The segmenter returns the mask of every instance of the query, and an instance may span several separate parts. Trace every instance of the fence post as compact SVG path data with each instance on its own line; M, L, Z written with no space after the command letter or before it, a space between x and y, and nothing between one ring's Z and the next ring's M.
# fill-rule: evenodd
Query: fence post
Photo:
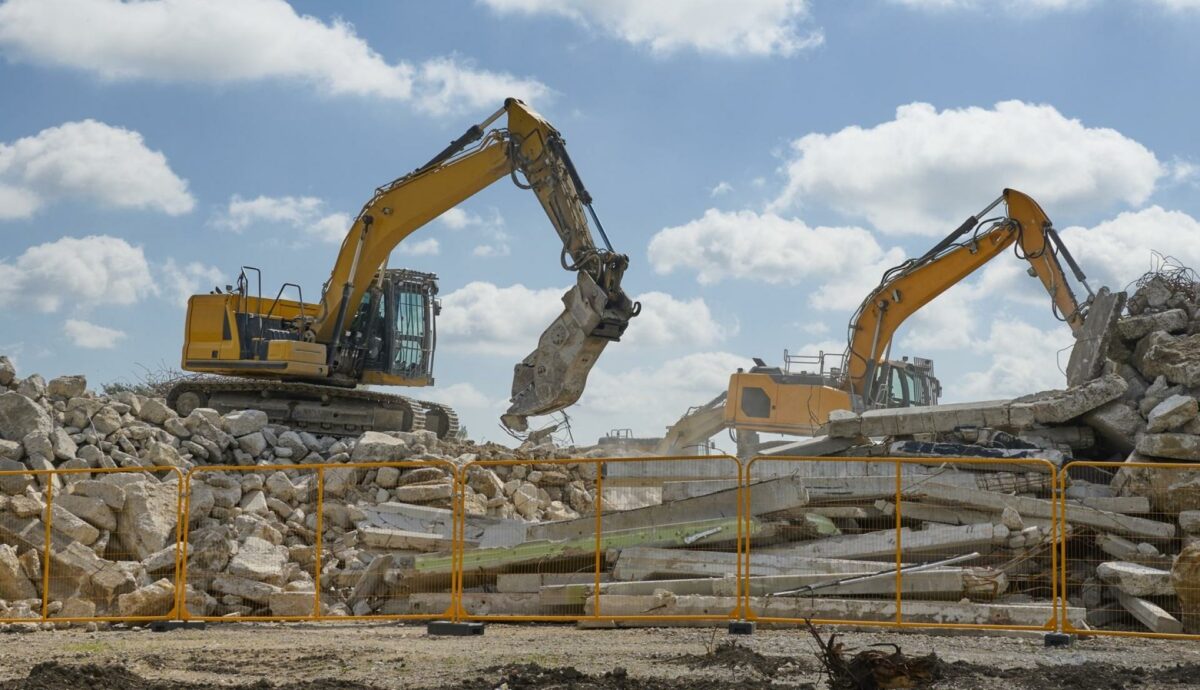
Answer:
M313 615L315 619L321 619L322 566L323 534L323 507L325 466L323 464L317 466L317 475L316 528L314 558L315 569L314 578L314 603Z

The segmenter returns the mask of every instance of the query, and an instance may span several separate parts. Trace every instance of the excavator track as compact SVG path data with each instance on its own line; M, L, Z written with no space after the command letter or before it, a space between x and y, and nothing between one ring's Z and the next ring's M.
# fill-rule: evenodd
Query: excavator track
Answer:
M266 412L271 422L316 434L342 437L359 435L366 431L434 431L439 438L455 438L459 431L459 419L453 409L443 404L374 391L303 383L231 378L203 377L179 382L167 394L167 404L184 417L197 407L213 408L222 413L246 409L257 409Z

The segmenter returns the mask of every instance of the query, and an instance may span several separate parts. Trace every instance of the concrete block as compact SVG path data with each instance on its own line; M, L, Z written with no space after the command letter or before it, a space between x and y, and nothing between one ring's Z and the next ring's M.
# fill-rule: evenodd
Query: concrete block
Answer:
M1198 416L1200 408L1195 397L1184 395L1172 395L1161 402L1152 409L1147 418L1147 431L1154 433L1173 430L1177 429Z
M1154 331L1164 331L1170 333L1179 333L1187 329L1188 319L1187 312L1181 309L1173 309L1162 312L1132 316L1120 319L1117 323L1117 332L1122 339L1130 341L1138 340Z
M1162 433L1160 434L1145 434L1139 437L1136 445L1138 453L1159 458L1200 461L1200 436L1181 433Z
M1101 288L1096 294L1083 325L1078 334L1067 365L1067 382L1069 386L1078 386L1101 376L1110 342L1114 337L1118 320L1126 302L1126 294L1122 292L1111 293L1107 288Z

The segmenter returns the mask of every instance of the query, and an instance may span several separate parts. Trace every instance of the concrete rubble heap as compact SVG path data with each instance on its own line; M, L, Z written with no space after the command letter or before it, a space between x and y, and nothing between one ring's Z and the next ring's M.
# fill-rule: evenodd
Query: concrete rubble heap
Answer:
M43 565L49 557L48 615L61 618L161 616L173 610L180 474L169 471L97 472L101 468L176 467L183 473L205 465L286 466L283 470L198 472L187 500L190 524L186 605L192 615L309 615L313 610L318 477L311 465L374 462L428 463L424 466L363 468L331 467L324 472L322 583L322 612L330 616L377 611L379 598L368 601L364 588L378 587L391 559L448 547L451 537L452 469L477 460L518 460L570 456L571 452L545 445L514 450L497 445L438 439L432 432L367 432L357 439L320 436L268 423L266 414L252 409L224 414L201 408L181 418L161 400L124 392L110 397L91 393L82 375L45 380L36 374L20 379L9 359L0 355L0 470L72 469L51 479L31 474L0 475L0 620L41 617ZM463 503L473 530L498 531L544 520L569 520L593 510L595 465L539 465L471 469ZM51 541L46 555L46 482L51 482Z
M367 433L357 439L319 437L274 425L254 409L222 415L202 408L181 419L155 399L123 394L109 398L88 393L82 377L19 379L8 361L0 357L0 467L7 469L80 468L54 481L50 554L46 554L43 481L26 474L0 477L0 617L38 617L42 566L50 560L49 612L58 617L161 615L173 606L176 477L172 473L90 474L99 467L283 465L283 469L197 472L188 498L185 605L194 616L354 616L445 613L461 558L465 608L472 613L514 616L717 616L739 608L739 571L747 574L751 609L761 617L894 621L897 551L906 566L970 555L966 560L906 574L901 583L906 621L1041 627L1053 616L1056 573L1053 555L1059 497L1050 470L1076 460L1114 461L1116 466L1074 468L1066 472L1067 616L1075 626L1135 626L1161 632L1200 632L1200 290L1188 272L1148 274L1131 294L1098 292L1066 367L1068 387L1008 400L832 414L823 437L778 444L743 468L749 487L747 522L739 524L739 467L726 458L595 462L605 451L558 450L550 444L516 449L437 439L432 433ZM451 465L465 476L463 552L454 553ZM349 462L433 461L424 467L355 467ZM830 456L825 462L793 462L772 456ZM1139 463L1183 462L1180 468L1138 467ZM737 546L744 535L750 550L741 566ZM520 461L484 467L473 460ZM312 464L331 463L319 479Z
M818 454L916 457L1041 458L1061 467L1075 459L1128 463L1127 467L1073 468L1067 472L1070 540L1067 565L1069 603L1086 608L1085 622L1091 626L1130 625L1159 632L1200 632L1200 543L1200 464L1200 283L1189 269L1176 269L1144 275L1128 298L1126 293L1099 292L1073 349L1066 372L1069 387L1007 400L833 414ZM1180 463L1177 468L1137 467L1137 463ZM1094 510L1106 513L1110 524L1095 520ZM984 475L985 465L963 465ZM966 502L964 510L979 510L979 506ZM1017 513L1026 523L1031 515Z

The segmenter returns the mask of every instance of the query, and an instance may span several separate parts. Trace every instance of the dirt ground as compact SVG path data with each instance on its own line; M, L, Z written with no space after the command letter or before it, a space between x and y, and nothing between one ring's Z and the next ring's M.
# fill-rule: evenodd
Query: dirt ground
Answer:
M723 630L687 629L584 630L562 625L489 625L482 637L428 637L423 626L360 624L226 624L206 629L155 633L140 629L93 632L72 629L0 636L0 690L49 690L95 688L166 690L170 688L294 688L303 690L421 688L540 690L553 688L624 689L827 688L810 634L802 630L760 630L754 636L731 638ZM1190 642L1105 638L1077 640L1071 648L1045 649L1040 638L931 636L912 633L858 632L840 638L848 647L860 649L877 644L898 644L909 657L935 652L943 662L941 678L927 687L1007 690L1200 688L1200 645Z

